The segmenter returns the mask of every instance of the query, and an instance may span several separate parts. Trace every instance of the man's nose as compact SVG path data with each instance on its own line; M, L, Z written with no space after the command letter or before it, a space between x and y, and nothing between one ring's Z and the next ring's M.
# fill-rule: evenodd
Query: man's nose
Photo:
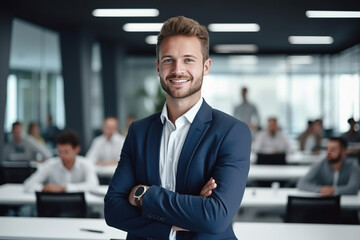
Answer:
M175 61L173 65L173 67L171 73L173 74L180 75L184 75L185 71L184 68L184 64L180 61Z

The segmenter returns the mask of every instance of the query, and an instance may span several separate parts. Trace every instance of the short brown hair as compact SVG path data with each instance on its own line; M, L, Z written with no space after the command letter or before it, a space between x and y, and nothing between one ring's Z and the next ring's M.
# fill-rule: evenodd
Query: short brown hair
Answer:
M162 42L165 38L177 35L196 36L199 40L201 44L202 50L201 50L203 57L204 62L209 58L209 37L208 32L205 26L201 25L196 21L192 19L182 16L178 16L169 19L164 23L158 36L156 48L156 56L158 61L159 57L160 46Z

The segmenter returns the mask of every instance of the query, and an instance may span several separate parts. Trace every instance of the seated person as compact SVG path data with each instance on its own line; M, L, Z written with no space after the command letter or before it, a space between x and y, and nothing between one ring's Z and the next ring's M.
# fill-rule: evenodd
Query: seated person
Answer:
M321 148L321 143L322 135L321 137L322 129L322 124L320 120L316 120L314 121L308 121L308 126L307 128L298 138L300 146L300 150L310 153L319 153L319 152Z
M282 133L277 124L277 119L273 117L272 117L268 119L268 124L267 129L260 132L256 135L254 140L253 149L255 153L269 154L282 153L287 153L291 152L290 145L289 141L288 140L283 133Z
M83 157L78 155L80 151L80 142L76 133L69 131L59 134L56 140L57 148L60 156L49 159L39 167L37 171L24 182L24 187L27 192L41 191L48 192L65 192L88 191L99 185L98 178L94 166L87 160Z
M349 142L354 143L360 143L360 136L359 127L358 123L353 119L355 118L349 118L347 122L348 122L349 126L349 130L340 136Z
M23 129L22 123L18 122L14 122L12 126L12 130L11 132L12 136L12 140L4 147L4 161L13 161L18 160L27 161L44 160L51 157L52 155L46 148L46 147L41 145L37 143L37 141L28 137L24 137L22 133Z
M125 137L118 133L118 120L114 117L107 117L104 121L102 130L103 134L95 138L92 143L86 155L86 158L90 159L94 162L99 165L117 165L125 138Z
M297 185L298 189L308 191L317 192L324 196L338 195L349 194L349 195L358 193L360 184L360 170L357 164L351 161L345 160L345 158L347 151L347 142L342 138L330 138L327 147L327 159L315 163L307 174L299 180Z
M42 138L40 134L40 130L39 125L35 122L31 122L28 127L28 135L29 137L34 139L35 140L40 144L44 146L45 146L45 142L43 138Z

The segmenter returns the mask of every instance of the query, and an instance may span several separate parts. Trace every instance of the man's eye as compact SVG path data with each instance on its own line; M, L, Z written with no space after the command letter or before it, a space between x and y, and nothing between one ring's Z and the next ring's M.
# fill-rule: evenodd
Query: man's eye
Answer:
M194 62L194 60L192 59L187 59L184 61L189 62Z
M171 59L165 59L164 58L163 63L170 63L174 61Z

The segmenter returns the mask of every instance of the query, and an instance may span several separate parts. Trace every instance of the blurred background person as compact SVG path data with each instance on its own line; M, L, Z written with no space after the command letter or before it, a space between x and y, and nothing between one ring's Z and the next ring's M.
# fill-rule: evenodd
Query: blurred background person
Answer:
M39 125L35 122L31 122L28 127L28 136L32 138L38 142L40 144L44 146L45 146L45 141L41 135L40 134L40 130Z
M80 151L80 141L78 135L75 132L69 131L59 134L56 140L57 148L60 156L49 159L37 168L39 169L24 182L24 187L25 191L30 192L40 191L49 192L68 192L87 191L99 186L98 178L94 166L88 160L83 157L78 155Z
M248 124L248 125L252 131L253 132L259 129L260 127L260 117L257 109L255 105L249 102L248 100L247 93L248 95L248 90L246 87L242 87L241 92L242 99L242 103L239 105L235 107L233 116L240 120Z
M323 196L327 196L349 194L357 195L358 194L360 183L360 170L358 166L355 162L345 158L347 153L347 141L342 138L334 137L329 139L327 147L327 156L324 160L314 163L308 173L298 181L297 186L300 190L315 192L319 193Z
M116 165L118 162L124 141L125 141L125 137L121 135L118 131L118 120L114 117L107 117L104 121L102 129L103 134L93 139L92 143L86 155L86 157L94 162L99 165Z
M12 130L11 132L12 138L9 143L4 146L4 155L3 159L6 161L42 161L46 159L51 157L52 155L45 147L38 144L36 140L30 138L24 135L23 134L23 126L21 122L17 121L12 124Z
M360 143L360 137L359 126L358 122L355 121L353 117L349 118L347 122L348 122L349 126L349 130L341 135L341 137L345 139L350 143Z
M298 138L300 146L300 150L310 153L318 154L321 148L322 132L322 125L321 121L317 119L317 120L313 121L309 120L307 128Z
M268 118L268 122L267 129L264 130L258 133L255 137L253 145L253 151L256 153L268 154L285 153L290 153L291 149L289 141L279 128L277 122L277 118L273 117L269 117L271 118Z

